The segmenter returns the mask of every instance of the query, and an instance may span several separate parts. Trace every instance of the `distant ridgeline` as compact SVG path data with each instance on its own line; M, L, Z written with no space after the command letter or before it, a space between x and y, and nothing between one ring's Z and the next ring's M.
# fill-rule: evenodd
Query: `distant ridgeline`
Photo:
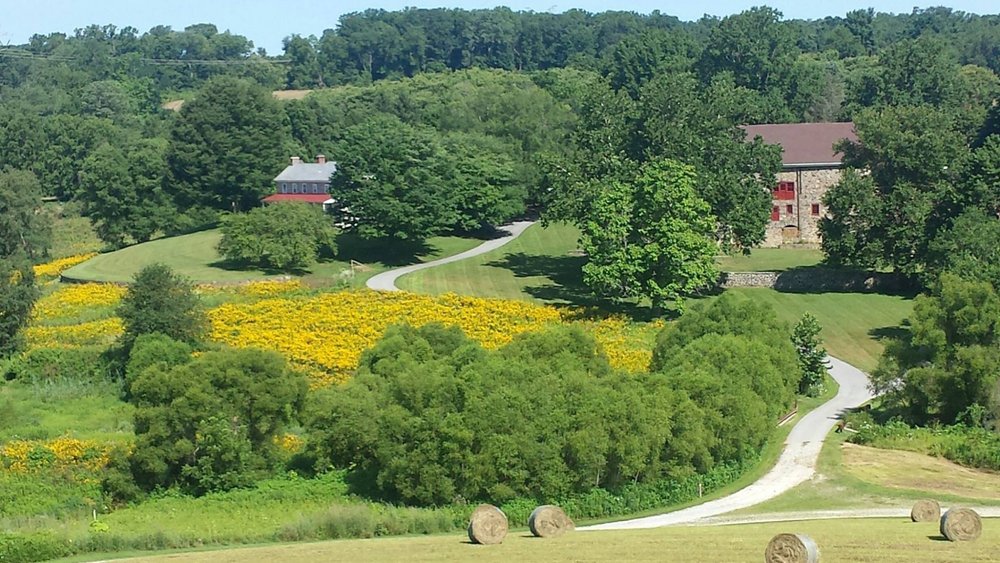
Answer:
M18 85L17 73L39 59L65 64L97 81L127 74L150 78L159 93L197 88L209 76L229 74L250 78L272 89L312 88L408 76L424 72L478 67L527 71L569 67L602 71L620 84L653 69L681 70L695 62L703 74L727 69L722 36L744 26L771 46L766 56L782 66L786 54L813 53L838 59L873 55L902 40L936 35L952 46L961 64L975 64L1000 72L1000 60L990 49L1000 41L1000 16L970 14L941 7L914 10L909 14L889 14L857 9L842 17L781 21L781 13L765 7L724 18L706 17L691 23L657 11L647 15L628 12L589 13L575 8L559 14L514 11L503 7L483 10L439 9L371 10L343 15L319 37L292 35L284 40L284 52L277 56L255 48L252 40L205 23L188 26L181 32L160 24L141 34L133 27L90 25L69 36L63 33L35 34L26 45L0 48L0 68ZM780 73L770 72L773 85L787 88L789 66ZM781 22L780 30L767 24Z

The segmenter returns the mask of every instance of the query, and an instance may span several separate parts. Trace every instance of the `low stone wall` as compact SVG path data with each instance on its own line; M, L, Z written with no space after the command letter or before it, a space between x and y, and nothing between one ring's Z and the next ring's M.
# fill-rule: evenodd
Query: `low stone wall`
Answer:
M874 292L891 293L909 291L913 289L912 281L903 276L896 274L812 267L794 269L781 272L723 272L718 283L719 288L761 287L790 292Z

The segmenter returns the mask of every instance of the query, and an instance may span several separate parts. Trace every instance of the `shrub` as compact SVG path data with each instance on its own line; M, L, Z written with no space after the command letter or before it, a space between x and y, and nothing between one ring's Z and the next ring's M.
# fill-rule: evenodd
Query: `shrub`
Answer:
M59 538L53 534L37 532L28 534L22 534L0 533L0 561L7 563L30 563L60 558L70 555L73 551L67 540Z
M163 264L152 264L139 271L130 285L117 310L124 326L121 344L126 352L130 351L136 338L144 334L160 333L176 340L193 344L199 342L206 333L207 323L198 298L190 281L177 274L169 267Z
M135 420L136 445L133 460L133 471L137 484L149 489L179 485L194 495L246 485L275 468L282 455L276 440L301 409L307 388L304 376L289 369L284 359L276 353L252 349L226 349L202 354L187 363L171 366L164 363L156 363L142 371L131 384L132 402L136 405Z
M321 253L332 255L336 252L335 241L336 231L330 218L319 206L293 202L283 202L256 208L244 214L227 216L221 225L223 235L218 247L219 253L234 263L251 265L266 269L289 271L307 267L317 260Z
M26 381L41 382L57 379L70 378L81 380L93 380L103 377L107 371L107 365L103 357L103 348L98 346L86 346L73 348L33 348L14 360L9 368L10 377Z

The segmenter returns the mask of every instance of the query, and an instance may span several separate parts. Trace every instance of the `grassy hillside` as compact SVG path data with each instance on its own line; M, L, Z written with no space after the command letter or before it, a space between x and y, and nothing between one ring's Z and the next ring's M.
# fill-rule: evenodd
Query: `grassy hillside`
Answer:
M730 256L721 256L716 259L720 269L724 271L782 271L799 267L815 266L821 262L824 256L820 249L789 247L787 248L761 248L755 249L748 255L737 254Z
M573 226L559 224L545 228L537 224L527 229L519 238L496 250L477 257L413 273L402 277L396 284L402 289L421 293L438 294L449 292L475 296L534 300L550 303L575 303L584 291L580 277L580 268L585 260L576 253L579 232Z
M901 324L912 313L912 299L904 297L878 294L838 293L786 293L764 288L743 288L730 290L745 295L755 300L772 304L780 318L792 325L806 312L812 313L819 321L823 329L821 336L829 353L867 371L873 370L883 349L883 339L903 331Z
M64 275L73 279L103 282L127 282L147 264L162 262L196 282L235 282L273 277L274 273L251 270L234 269L225 263L216 249L222 233L217 229L155 240L98 256L66 271ZM447 237L434 237L422 245L410 247L397 244L390 245L380 242L363 241L343 234L338 240L338 259L320 262L304 273L304 277L318 283L337 280L343 271L350 270L350 260L365 264L366 268L359 270L353 281L357 283L389 267L433 259L461 252L477 245L482 241L471 238Z
M553 225L547 228L535 225L510 244L480 257L414 273L400 279L398 285L405 290L434 294L453 292L466 295L532 300L549 303L563 303L586 306L598 304L608 307L608 303L598 303L582 284L580 269L586 259L576 253L578 230L568 225ZM902 330L900 326L912 310L912 300L904 297L878 294L840 293L789 293L754 288L732 290L772 305L782 319L792 324L808 311L817 317L823 328L822 336L830 353L867 371L874 368L883 347L882 340ZM819 251L808 249L758 249L748 257L720 259L734 269L783 269L817 263L821 257Z

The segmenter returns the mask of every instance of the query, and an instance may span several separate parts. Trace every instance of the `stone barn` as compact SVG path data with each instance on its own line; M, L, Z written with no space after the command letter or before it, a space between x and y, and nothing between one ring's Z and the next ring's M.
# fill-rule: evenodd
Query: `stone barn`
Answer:
M845 138L857 142L853 122L838 123L765 124L744 126L749 141L759 136L765 143L781 145L782 149L782 168L772 192L771 219L767 229L764 247L776 247L786 244L816 244L820 243L819 220L825 213L822 199L827 190L839 181L843 167L841 154L832 147Z

